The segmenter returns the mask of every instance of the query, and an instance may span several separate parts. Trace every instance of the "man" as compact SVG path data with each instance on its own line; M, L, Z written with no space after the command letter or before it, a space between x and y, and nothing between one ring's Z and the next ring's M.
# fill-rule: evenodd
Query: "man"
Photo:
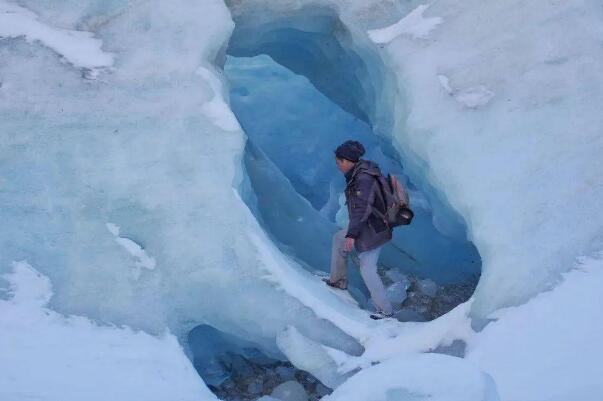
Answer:
M370 293L377 312L370 318L379 319L392 316L392 306L388 299L382 282L377 273L377 262L382 246L392 239L392 233L384 221L371 212L374 207L385 212L385 202L376 177L381 174L378 166L373 162L360 158L366 152L360 142L348 140L335 150L336 166L344 174L347 185L345 191L346 202L349 215L349 224L347 230L342 230L336 233L333 238L330 278L324 281L329 285L343 290L347 289L347 256L355 248L358 252L360 264L360 273Z

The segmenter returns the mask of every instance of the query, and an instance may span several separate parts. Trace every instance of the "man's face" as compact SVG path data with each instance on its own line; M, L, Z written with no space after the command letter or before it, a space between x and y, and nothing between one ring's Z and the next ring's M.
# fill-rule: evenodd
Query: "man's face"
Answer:
M354 164L354 163L346 159L342 159L335 157L336 163L337 168L344 174L345 174L353 168Z

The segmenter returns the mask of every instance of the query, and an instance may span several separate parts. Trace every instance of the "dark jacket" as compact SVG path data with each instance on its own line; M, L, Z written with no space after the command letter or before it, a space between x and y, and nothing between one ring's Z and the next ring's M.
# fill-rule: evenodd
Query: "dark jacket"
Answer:
M349 223L346 237L355 238L355 246L358 252L362 252L374 249L382 245L391 240L392 236L392 232L382 220L372 213L372 208L375 207L382 211L386 210L382 194L376 177L380 175L381 173L377 164L371 161L361 159L345 176L347 184L345 191L346 201L348 207L349 217Z

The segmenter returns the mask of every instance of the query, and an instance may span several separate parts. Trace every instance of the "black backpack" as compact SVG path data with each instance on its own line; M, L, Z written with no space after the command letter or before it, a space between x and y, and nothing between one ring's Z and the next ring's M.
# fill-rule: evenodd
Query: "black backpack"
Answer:
M386 208L384 213L375 207L372 208L372 212L378 217L384 221L390 229L402 225L409 225L415 215L409 207L409 197L407 192L403 186L395 176L389 175L386 177L381 174L375 177L379 185L382 197Z

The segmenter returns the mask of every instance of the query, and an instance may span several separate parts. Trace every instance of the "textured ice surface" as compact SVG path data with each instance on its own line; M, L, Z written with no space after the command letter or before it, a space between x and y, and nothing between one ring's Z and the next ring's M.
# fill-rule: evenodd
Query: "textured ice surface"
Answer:
M564 274L564 281L554 290L540 294L525 305L500 310L490 317L498 320L486 327L468 347L466 358L479 366L494 378L500 391L501 398L507 401L535 401L544 399L558 401L571 399L589 401L600 400L603 394L603 384L600 379L600 363L603 353L600 343L603 327L602 319L594 318L603 308L603 299L600 294L603 283L603 253L596 259L584 258L575 265L576 270Z
M84 79L82 70L61 60L63 56L36 41L29 44L22 36L0 40L0 114L1 156L0 219L5 227L0 234L0 269L5 270L13 260L27 259L53 280L56 293L50 304L59 310L160 333L168 326L182 339L188 331L203 321L227 332L234 332L275 351L274 335L288 324L295 324L304 334L356 353L359 345L327 321L316 319L312 311L265 279L266 264L247 235L272 246L234 189L242 179L243 133L228 123L234 119L225 102L219 72L212 64L220 57L232 26L226 7L220 1L198 2L181 1L175 2L147 2L129 6L113 4L93 15L112 15L95 27L94 37L103 40L102 50L114 54L114 71L101 71L96 80ZM90 16L86 7L54 23L54 7L36 2L40 21L70 30L89 25ZM290 259L277 268L296 269ZM89 34L81 37L88 44Z
M367 123L400 152L412 182L426 195L437 231L458 239L466 228L484 260L482 279L474 300L429 323L372 322L352 301L333 292L274 246L233 188L244 182L244 138L226 104L227 95L219 71L233 24L222 1L154 1L128 4L124 1L47 2L30 0L2 6L4 22L7 6L20 8L15 17L28 16L17 32L3 31L0 46L0 222L0 269L8 272L12 261L26 259L52 280L56 294L49 305L58 310L161 333L168 326L181 337L201 321L240 335L267 349L275 350L275 337L290 325L303 340L285 346L294 362L332 378L391 359L396 355L429 351L462 338L468 345L468 361L453 374L479 362L497 381L502 394L517 399L540 393L544 385L551 399L565 400L568 394L601 397L596 361L601 360L596 312L600 284L594 272L512 311L500 311L499 320L477 335L471 328L469 314L484 317L502 306L521 304L556 281L577 255L587 254L601 243L600 201L603 197L602 87L601 12L596 0L522 3L442 0L432 4L421 17L441 22L416 38L403 32L386 44L372 45L366 31L392 27L418 4L393 5L390 1L229 1L241 29L236 34L239 56L271 50L283 65L303 75L336 104ZM71 58L73 46L82 46L105 61L84 64ZM18 389L37 362L15 374L5 389ZM555 326L562 305L568 305L573 325ZM155 261L155 268L131 272L141 261L142 250ZM520 326L529 334L519 346L508 336ZM11 337L10 350L22 339L27 326ZM119 226L119 236L132 242L117 241L107 224ZM90 74L90 65L108 66L112 54L112 67ZM521 378L542 370L548 374L525 382ZM520 347L526 359L509 360ZM315 43L319 47L291 47L291 43ZM18 317L19 324L26 324L31 312ZM408 369L424 366L418 356ZM390 397L411 396L399 391ZM439 388L420 389L435 394Z

